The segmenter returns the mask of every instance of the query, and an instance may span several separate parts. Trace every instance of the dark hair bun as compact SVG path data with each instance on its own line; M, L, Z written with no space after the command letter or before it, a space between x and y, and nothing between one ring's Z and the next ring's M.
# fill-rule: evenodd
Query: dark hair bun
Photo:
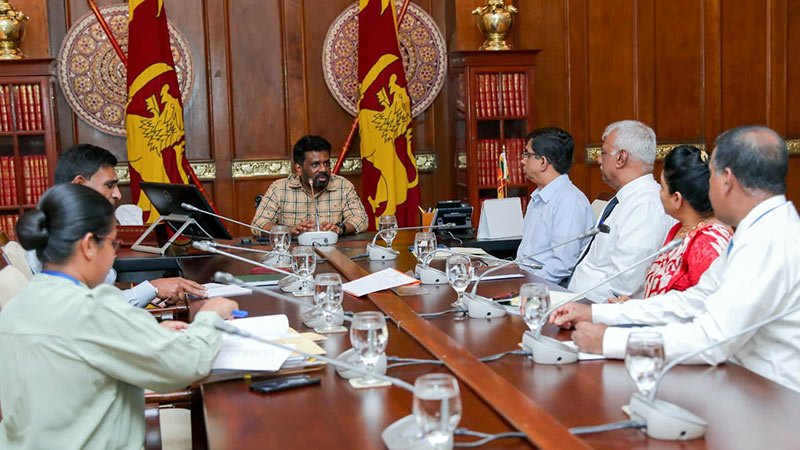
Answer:
M682 145L675 148L665 157L663 174L670 193L680 192L683 198L697 211L703 213L713 211L708 194L710 173L708 165L708 155L697 147L686 145Z
M23 248L30 250L37 250L43 248L47 245L49 234L47 227L47 217L45 213L37 208L29 211L20 217L16 225L16 233Z

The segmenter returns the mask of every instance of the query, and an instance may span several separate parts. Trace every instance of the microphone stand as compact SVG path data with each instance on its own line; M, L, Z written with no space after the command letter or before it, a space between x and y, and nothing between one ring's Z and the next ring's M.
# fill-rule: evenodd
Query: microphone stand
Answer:
M668 363L659 373L652 391L646 396L638 392L633 394L629 403L632 420L642 420L646 423L645 432L649 437L668 440L681 440L698 438L704 436L707 428L707 421L674 404L655 398L660 384L667 372L676 366L715 347L747 334L789 315L800 311L800 303L798 305L776 314L749 326L732 335L691 352Z
M305 246L324 245L322 246L335 245L338 241L338 234L332 231L320 231L320 223L318 209L318 200L315 194L313 184L313 179L309 179L308 183L310 187L312 202L314 206L315 219L316 223L316 231L302 233L298 235L298 243Z
M546 248L505 263L487 270L480 275L473 285L471 292L463 298L465 304L467 305L469 318L482 318L501 317L507 314L507 310L490 299L477 295L477 288L481 281L488 275L501 269L530 259L543 253L579 240L591 237L601 232L606 233L609 231L609 227L602 223L597 226L592 228L580 235L563 242L552 245Z
M615 279L633 269L643 264L651 261L660 254L678 247L682 243L682 239L674 239L656 251L639 260L612 276L604 279L568 299L551 306L543 315L539 322L539 328L534 332L527 331L523 334L522 343L523 349L532 351L534 362L542 364L561 364L578 362L578 352L572 348L555 339L542 335L542 330L550 315L557 309L567 303L579 300L594 289Z
M389 232L393 232L418 229L446 229L456 227L451 223L440 225L421 226L396 228L391 228L378 231L366 248L370 261L392 260L396 260L399 252L387 247L379 246L377 244L377 239L382 235Z

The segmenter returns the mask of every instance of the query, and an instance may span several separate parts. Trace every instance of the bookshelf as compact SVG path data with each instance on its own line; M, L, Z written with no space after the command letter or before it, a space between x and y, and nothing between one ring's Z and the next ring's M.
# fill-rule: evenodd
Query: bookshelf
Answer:
M53 172L57 159L57 134L55 112L55 80L52 59L26 59L0 62L0 228L15 240L14 225L20 214L34 207L43 193L53 182Z
M521 155L524 148L524 137L534 128L533 101L534 72L538 50L511 50L507 51L459 51L450 54L450 74L456 99L455 116L453 121L457 160L456 174L457 194L462 201L467 201L474 207L473 223L478 224L482 201L488 198L496 198L498 181L496 177L499 155L505 146L509 174L508 187L508 197L521 197L524 211L533 187L525 180L521 170Z

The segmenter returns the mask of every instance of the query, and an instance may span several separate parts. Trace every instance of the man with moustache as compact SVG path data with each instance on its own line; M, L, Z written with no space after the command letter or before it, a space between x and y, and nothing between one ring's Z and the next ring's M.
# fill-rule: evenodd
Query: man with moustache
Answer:
M268 188L256 210L252 223L254 227L270 230L275 225L287 225L293 235L316 229L315 210L319 213L320 229L324 231L333 231L340 235L359 233L368 227L368 217L353 184L344 178L331 173L330 153L331 145L327 140L319 136L307 135L298 140L293 149L293 157L295 173L287 178L273 182ZM316 198L316 207L310 184L313 184L313 193Z

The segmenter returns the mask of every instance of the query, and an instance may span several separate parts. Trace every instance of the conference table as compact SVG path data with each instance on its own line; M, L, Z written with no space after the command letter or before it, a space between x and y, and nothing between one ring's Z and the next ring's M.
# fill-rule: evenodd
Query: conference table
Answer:
M390 316L387 355L412 358L445 360L448 366L425 364L389 368L387 374L412 384L417 376L433 372L453 373L459 381L463 413L458 427L490 434L524 430L528 438L506 438L490 442L485 448L642 448L653 449L702 448L723 449L746 448L794 448L800 440L800 428L795 425L800 413L800 395L734 364L679 366L666 374L657 397L677 404L708 421L706 437L687 441L663 441L650 438L636 428L573 436L566 429L628 420L622 409L635 389L622 361L600 360L561 365L539 365L523 355L509 355L492 362L478 363L477 358L517 349L527 325L516 315L477 320L455 313L422 320L415 314L447 311L457 295L449 285L425 285L418 288L383 292L359 298L346 294L342 305L346 311L382 310ZM248 377L201 385L201 397L209 449L282 448L333 448L364 449L385 448L380 433L392 423L412 413L412 394L397 386L357 390L328 366L309 374L322 378L319 385L268 394L250 392ZM401 253L396 261L350 260L363 252L372 234L337 244L334 251L322 252L329 260L317 264L316 273L339 272L345 281L390 267L403 271L413 270L416 260L406 247L413 241L413 232L399 232L393 247ZM181 261L185 277L201 282L209 282L218 269L235 275L248 274L254 266L219 255L194 255ZM250 315L285 314L296 331L310 331L301 323L299 307L259 293L234 298ZM518 289L523 278L481 282L479 292L486 296L498 296ZM329 334L320 344L331 358L350 348L349 334ZM568 341L569 332L546 325L543 334ZM242 256L257 259L255 253L232 251ZM526 281L543 281L530 274L525 274ZM456 437L456 442L467 442L476 438ZM128 257L147 257L130 251Z

